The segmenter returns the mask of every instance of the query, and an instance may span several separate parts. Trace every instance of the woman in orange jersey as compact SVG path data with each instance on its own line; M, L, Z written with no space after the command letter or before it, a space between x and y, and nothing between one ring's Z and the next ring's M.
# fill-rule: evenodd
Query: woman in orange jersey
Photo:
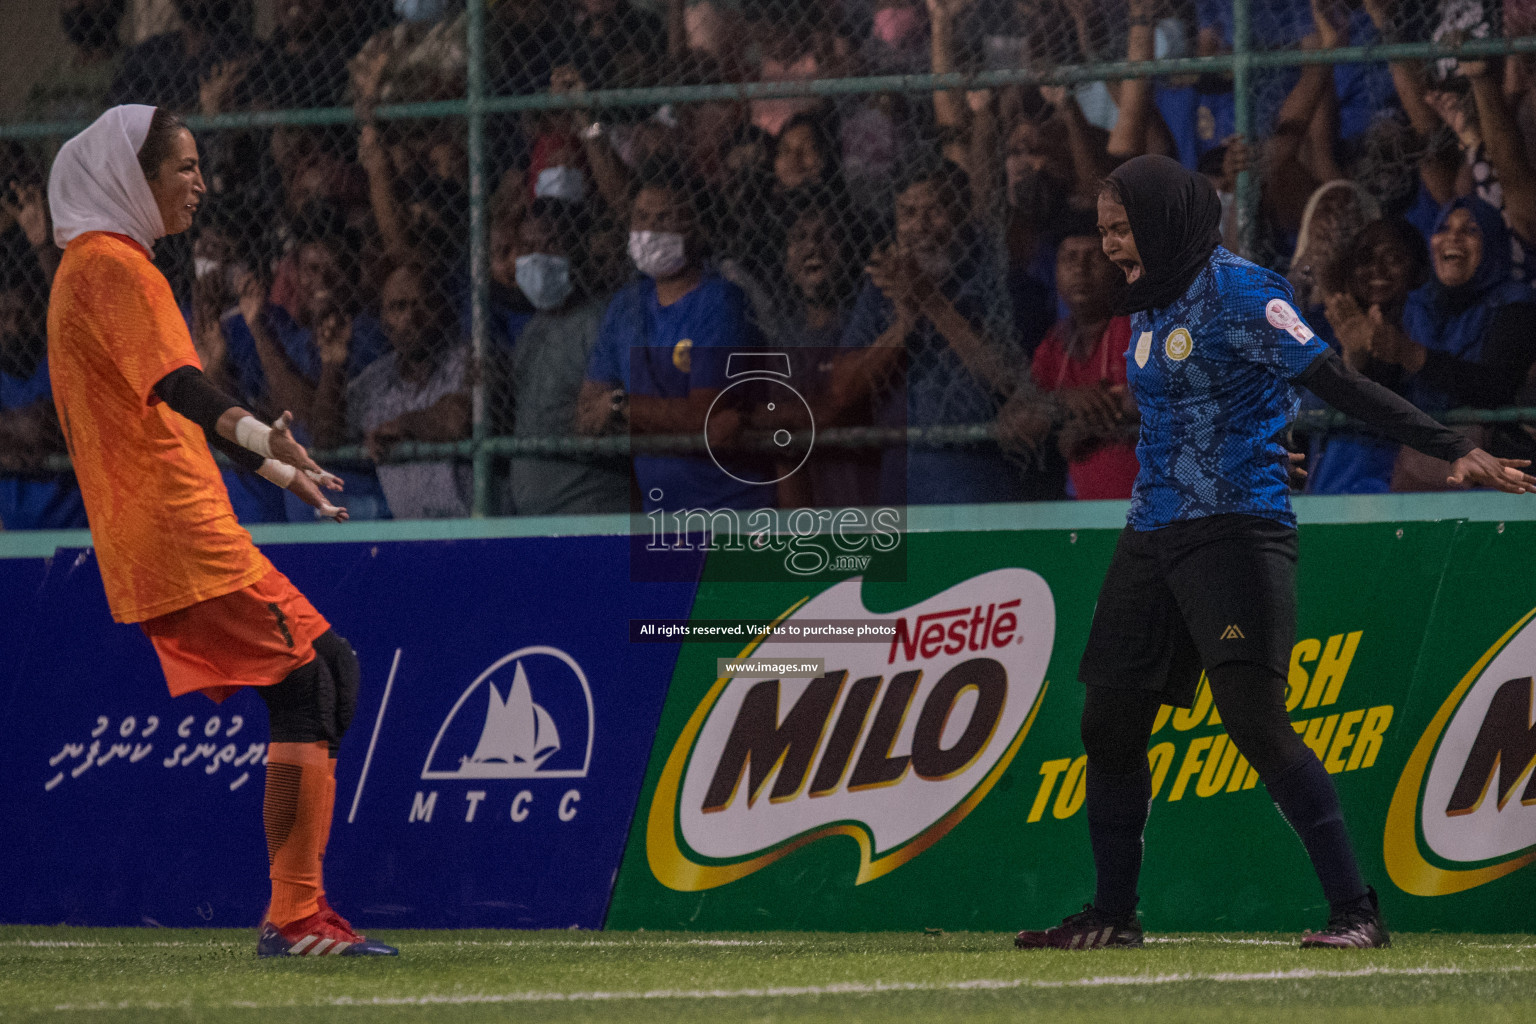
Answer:
M219 702L242 686L255 686L268 707L271 726L264 811L273 898L258 937L258 955L393 955L396 950L358 935L325 900L320 869L335 797L334 756L355 708L360 673L355 653L297 589L261 554L235 518L210 446L340 521L347 517L321 490L340 488L339 480L317 467L288 431L288 413L268 427L208 382L168 283L150 260L156 239L189 229L204 191L194 138L177 116L154 107L127 105L114 107L60 149L50 177L49 197L57 244L65 250L51 293L48 329L54 398L86 507L109 605L116 621L139 624L155 647L173 697L197 690Z

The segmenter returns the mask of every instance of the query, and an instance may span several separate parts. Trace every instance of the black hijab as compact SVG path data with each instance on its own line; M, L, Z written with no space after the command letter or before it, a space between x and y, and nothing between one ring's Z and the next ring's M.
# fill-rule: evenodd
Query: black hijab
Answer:
M1118 187L1143 267L1141 277L1127 288L1121 301L1121 312L1130 313L1169 306L1186 292L1220 242L1221 204L1214 188L1205 177L1164 156L1146 155L1130 159L1109 175Z

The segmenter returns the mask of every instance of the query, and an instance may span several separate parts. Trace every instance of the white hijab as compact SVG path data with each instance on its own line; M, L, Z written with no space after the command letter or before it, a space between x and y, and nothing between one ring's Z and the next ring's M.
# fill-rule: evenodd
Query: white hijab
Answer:
M54 161L47 189L56 245L63 249L75 238L89 231L108 231L128 236L151 252L155 241L166 233L160 212L136 156L146 139L155 107L132 104L113 107L62 146Z

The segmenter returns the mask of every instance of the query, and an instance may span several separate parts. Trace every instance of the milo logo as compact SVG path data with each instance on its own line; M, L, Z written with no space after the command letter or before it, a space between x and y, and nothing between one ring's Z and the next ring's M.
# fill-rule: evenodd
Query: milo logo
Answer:
M810 644L771 639L749 645L741 657L824 660L826 671L819 678L724 677L715 680L689 719L667 758L647 819L647 854L652 871L660 882L681 892L713 888L746 876L812 842L837 835L852 839L859 853L858 885L880 877L920 854L961 821L990 791L1021 745L1043 695L1055 629L1055 603L1044 579L1029 570L1008 568L976 576L912 607L877 617L897 620L890 644ZM860 578L841 582L792 610L782 621L875 619L863 604Z
M1446 895L1473 888L1508 874L1536 860L1536 692L1536 613L1535 609L1519 621L1484 654L1448 696L1420 738L1399 781L1388 814L1385 839L1386 863L1394 881L1404 890L1422 896Z

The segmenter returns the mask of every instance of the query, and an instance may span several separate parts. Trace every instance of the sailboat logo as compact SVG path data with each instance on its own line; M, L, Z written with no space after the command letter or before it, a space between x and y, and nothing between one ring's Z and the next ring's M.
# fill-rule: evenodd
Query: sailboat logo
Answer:
M466 689L447 716L430 749L421 775L423 779L501 779L547 777L585 777L590 763L593 732L593 708L590 686L579 664L558 648L534 645L500 658ZM472 750L468 750L472 721L457 722L461 710L484 708L483 720ZM565 721L564 735L556 719Z

